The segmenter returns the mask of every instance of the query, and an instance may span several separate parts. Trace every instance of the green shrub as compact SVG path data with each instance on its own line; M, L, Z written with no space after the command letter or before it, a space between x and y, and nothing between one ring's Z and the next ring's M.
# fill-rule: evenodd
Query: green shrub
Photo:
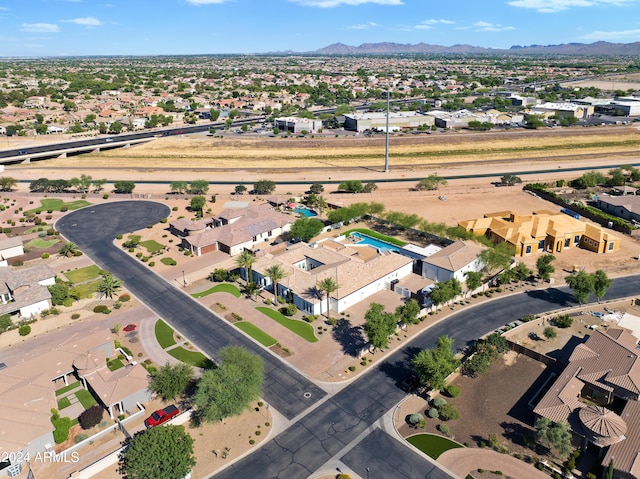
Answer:
M284 315L289 317L294 315L298 312L298 308L293 304L291 303L279 309L280 312Z
M450 428L445 424L442 423L438 425L437 428L441 433L448 435L450 432Z
M17 260L12 263L12 266L23 266L24 264L25 263L21 260Z
M50 256L51 255L47 252L43 252L41 255L41 258L44 259L48 259Z
M255 440L254 439L250 439L249 442L250 445L254 445L255 444Z
M439 412L437 408L433 407L434 408L430 408L427 413L428 417L432 418L433 419L437 419L439 416Z
M443 389L443 393L447 395L449 397L454 398L459 396L461 392L460 388L454 385L448 385Z
M123 294L118 297L118 301L121 302L121 303L130 301L131 297L129 294Z
M165 224L169 221L168 220L167 218L162 218L160 221L160 223Z
M123 235L122 234L118 234L116 237L116 239L120 240L123 239Z
M93 312L96 313L102 313L106 310L108 309L106 305L98 305L94 307Z
M29 335L31 331L31 327L28 325L23 325L21 326L20 326L18 331L20 336L25 336Z
M103 195L103 199L107 199L109 198L109 194L104 193L106 194Z
M573 323L573 319L567 314L565 314L555 318L552 320L555 325L559 328L567 328L571 327Z
M416 427L425 418L419 413L414 413L409 416L408 421L412 426Z
M349 371L354 372L356 370L356 366L351 365L351 366L348 367Z
M447 402L444 398L440 397L438 397L433 400L433 406L437 408L441 408L443 406L447 404Z
M461 415L454 404L446 404L439 408L440 418L446 421L459 419Z
M77 319L79 319L80 315L79 313L73 313L71 316L71 318L72 320Z

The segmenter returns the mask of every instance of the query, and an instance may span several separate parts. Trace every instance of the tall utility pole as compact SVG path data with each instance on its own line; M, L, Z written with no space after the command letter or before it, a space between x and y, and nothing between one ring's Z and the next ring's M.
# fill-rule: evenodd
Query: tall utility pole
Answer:
M389 109L390 105L389 92L389 88L388 86L387 91L386 125L385 146L385 161L384 172L387 173L389 172Z

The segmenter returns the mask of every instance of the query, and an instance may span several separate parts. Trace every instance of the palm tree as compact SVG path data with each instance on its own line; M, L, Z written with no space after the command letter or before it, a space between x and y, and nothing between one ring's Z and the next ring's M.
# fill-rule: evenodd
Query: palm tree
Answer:
M107 297L111 299L120 290L122 286L122 281L114 277L111 273L105 272L103 275L103 279L98 286L98 292Z
M260 289L260 286L256 283L252 281L248 282L245 288L247 295L255 301L255 296L259 293Z
M339 288L339 284L331 277L326 277L318 283L317 286L318 289L326 294L327 304L327 308L326 312L328 321L330 318L330 294L334 292Z
M244 249L241 254L237 256L234 260L237 266L243 268L246 274L246 280L247 284L253 281L252 274L252 265L256 262L256 258L248 249Z
M287 276L287 274L280 265L277 264L270 267L265 270L266 275L271 281L273 285L274 291L274 299L277 304L278 294L277 290L278 282Z
M59 254L62 256L70 257L74 256L80 251L78 245L72 242L66 242L59 251Z

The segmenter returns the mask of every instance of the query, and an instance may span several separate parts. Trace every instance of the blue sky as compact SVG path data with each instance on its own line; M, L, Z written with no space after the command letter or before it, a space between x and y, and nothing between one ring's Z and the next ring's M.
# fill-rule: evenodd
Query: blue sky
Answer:
M337 42L355 45L371 42L426 43L442 45L465 44L506 49L513 45L548 44L575 42L589 43L600 40L625 43L640 41L640 0L328 0L0 0L0 56L133 55L224 53L260 53L289 50L299 52L312 51Z

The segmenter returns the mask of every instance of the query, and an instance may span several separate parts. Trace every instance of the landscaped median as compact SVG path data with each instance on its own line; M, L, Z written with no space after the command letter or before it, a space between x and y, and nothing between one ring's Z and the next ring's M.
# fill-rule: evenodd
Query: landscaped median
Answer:
M319 341L315 334L313 327L308 323L288 318L279 312L267 307L257 307L255 309L264 314L309 342L313 343Z
M263 331L259 328L251 323L244 321L239 321L239 322L232 323L239 329L249 336L257 341L264 346L268 348L276 344L277 340Z
M174 330L166 323L159 318L155 325L155 332L156 338L161 347L170 355L178 360L198 368L209 369L214 367L214 363L202 353L198 351L192 351L181 346L176 346L176 341L174 335Z

